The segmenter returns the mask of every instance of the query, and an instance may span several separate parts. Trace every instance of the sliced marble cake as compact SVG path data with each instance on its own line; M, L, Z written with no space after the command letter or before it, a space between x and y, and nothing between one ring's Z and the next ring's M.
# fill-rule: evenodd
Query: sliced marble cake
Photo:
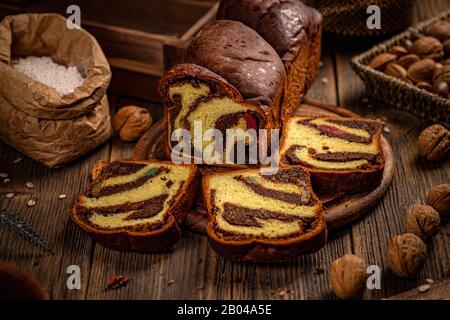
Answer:
M225 153L226 139L226 129L239 129L243 130L252 129L257 130L261 128L271 129L271 121L262 108L250 103L246 102L237 89L221 77L206 68L193 64L178 64L164 74L160 80L158 90L166 100L165 117L167 124L167 152L170 157L172 149L179 142L171 140L173 132L178 129L184 129L191 133L191 143L194 147L195 123L201 123L203 134L209 129L217 129L223 134L223 145L221 161L226 164L228 158L230 167L236 163L235 159L226 157ZM212 142L205 140L200 147L204 148ZM246 139L244 143L248 145L250 138L242 136L241 139ZM194 152L190 155L194 158ZM201 157L195 157L203 161Z
M313 252L321 248L325 244L327 235L322 206L311 187L309 174L299 167L280 169L275 175L261 175L260 169L252 169L232 171L210 175L203 178L203 193L205 205L210 217L207 227L207 234L214 250L220 255L243 261L260 262L281 261L295 258L301 254Z
M74 222L101 244L119 250L130 250L142 252L157 252L165 250L174 245L181 237L180 226L193 203L197 177L197 168L192 165L175 165L169 162L147 161L115 161L106 165L92 184L76 201L71 210L71 217Z
M331 118L309 117L293 117L285 124L280 147L281 165L301 165L310 172L314 190L317 194L348 193L356 193L369 191L379 185L381 181L384 167L384 158L380 142L381 132L381 121L358 118Z

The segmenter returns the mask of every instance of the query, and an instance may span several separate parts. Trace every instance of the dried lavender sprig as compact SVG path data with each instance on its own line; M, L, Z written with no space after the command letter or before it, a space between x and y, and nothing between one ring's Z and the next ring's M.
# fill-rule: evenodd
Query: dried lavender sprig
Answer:
M31 243L40 248L44 249L49 255L55 255L51 247L48 242L41 237L35 230L16 213L8 212L4 209L0 211L0 226L12 231L17 235L23 239Z

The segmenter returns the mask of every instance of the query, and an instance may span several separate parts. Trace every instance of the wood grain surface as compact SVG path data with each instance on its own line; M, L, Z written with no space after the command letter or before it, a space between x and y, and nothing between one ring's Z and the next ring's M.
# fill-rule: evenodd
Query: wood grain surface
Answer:
M362 83L350 67L350 56L367 49L369 45L350 45L326 36L323 42L323 63L317 80L307 97L345 106L364 116L384 119L390 132L385 134L395 151L397 172L390 190L371 212L350 225L337 230L319 252L302 257L294 261L277 265L237 263L218 257L209 246L206 237L185 231L182 239L172 252L152 255L112 251L96 244L69 220L69 208L73 200L89 184L89 170L96 161L129 158L135 145L121 142L116 136L108 143L64 168L50 170L22 156L6 145L0 145L0 172L7 172L11 182L0 181L1 208L17 212L54 246L56 254L50 257L8 231L0 230L0 260L12 263L34 276L46 287L52 299L335 299L329 288L329 267L331 262L347 253L354 253L364 258L368 264L380 266L382 271L381 290L367 290L364 298L369 299L386 298L415 288L425 283L425 279L444 280L449 278L449 221L444 222L440 232L428 245L428 255L425 267L416 278L405 280L397 278L388 270L385 255L388 242L394 236L403 232L403 221L407 208L415 202L423 202L427 192L432 186L450 181L450 161L431 164L417 157L417 136L428 124L407 113L393 109L370 98L366 100L367 94ZM415 22L450 8L450 0L417 1L415 9ZM110 94L112 112L127 104L147 105L155 119L162 118L162 107ZM82 273L81 290L68 290L66 286L68 265L79 265ZM127 286L116 290L105 290L107 279L111 274L123 274L131 278ZM30 199L36 200L36 206L29 208L26 203ZM30 189L25 186L26 181L34 182L34 188ZM6 193L15 192L14 198L6 199ZM24 158L20 163L13 163L18 156ZM59 194L66 194L67 198L59 200Z

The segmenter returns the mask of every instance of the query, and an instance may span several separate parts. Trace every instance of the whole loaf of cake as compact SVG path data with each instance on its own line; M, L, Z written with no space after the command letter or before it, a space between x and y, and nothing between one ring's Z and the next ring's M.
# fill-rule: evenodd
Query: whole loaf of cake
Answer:
M320 60L321 48L322 16L316 9L307 6L298 0L221 0L218 12L217 19L237 20L253 29L267 41L277 52L284 64L287 74L282 110L283 121L292 116L304 96L316 78Z

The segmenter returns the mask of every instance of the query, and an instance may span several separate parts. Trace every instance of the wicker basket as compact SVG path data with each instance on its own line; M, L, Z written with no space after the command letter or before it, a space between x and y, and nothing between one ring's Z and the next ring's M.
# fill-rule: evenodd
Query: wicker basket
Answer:
M324 29L330 32L346 36L371 36L389 34L403 30L411 24L413 0L305 0L306 4L316 8L321 12L324 18ZM366 21L369 16L366 12L368 5L378 5L381 10L382 29L367 29Z
M395 45L399 44L404 39L415 38L428 26L441 19L446 19L450 18L450 10L442 14L421 23L415 27L411 27L407 31L403 32L363 53L352 58L351 65L364 82L368 93L374 97L394 106L399 109L405 110L435 123L440 123L450 128L450 100L431 93L423 89L419 89L413 85L387 75L368 66L368 63L376 56L387 51Z

